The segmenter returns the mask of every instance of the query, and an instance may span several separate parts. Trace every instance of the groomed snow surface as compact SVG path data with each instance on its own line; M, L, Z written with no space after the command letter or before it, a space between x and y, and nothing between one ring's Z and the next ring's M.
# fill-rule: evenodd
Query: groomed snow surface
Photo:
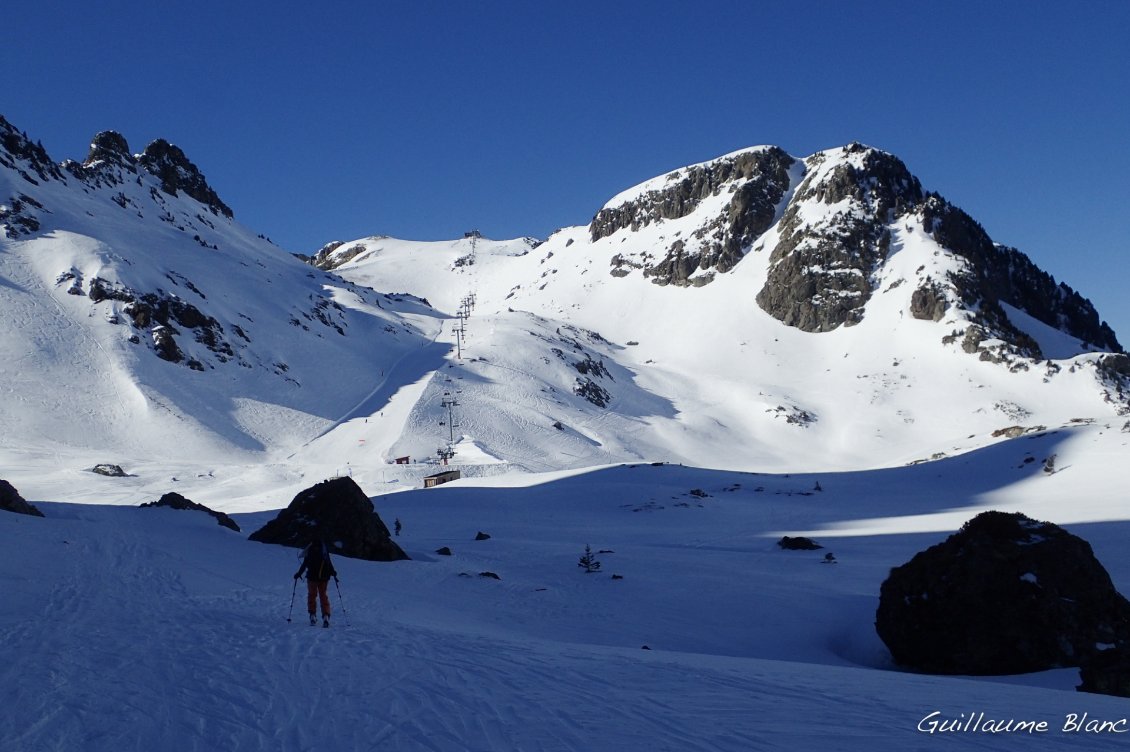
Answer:
M1113 466L1129 438L1117 428L1092 425L1009 441L956 458L905 468L815 475L734 473L649 463L456 483L374 498L378 513L390 525L399 518L410 562L376 563L337 558L341 588L332 587L333 627L307 627L302 582L290 608L297 551L246 540L290 498L263 499L273 508L235 516L244 532L227 531L204 513L32 500L47 518L0 514L3 645L0 750L763 750L1102 749L1124 744L1130 706L1122 699L1077 693L1075 669L997 678L939 677L899 672L873 630L879 587L887 573L985 507L1015 510L1062 523L1089 541L1123 593L1130 584L1127 515L1119 494L1128 473ZM933 721L1008 721L1048 724L1045 732L926 731ZM781 551L775 540L796 531L813 535L825 550ZM1084 715L1108 723L1104 733L1064 730ZM577 564L587 544L597 555L601 570L586 574ZM1053 454L1059 471L1045 474L1041 459Z

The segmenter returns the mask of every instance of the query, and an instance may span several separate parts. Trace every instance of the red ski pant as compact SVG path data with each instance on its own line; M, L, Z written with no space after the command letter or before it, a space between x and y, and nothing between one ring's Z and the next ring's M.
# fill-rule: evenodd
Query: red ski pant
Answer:
M330 600L328 596L328 580L317 580L307 579L308 597L307 601L309 614L316 614L316 603L320 600L321 607L323 616L327 617L331 615L331 607Z

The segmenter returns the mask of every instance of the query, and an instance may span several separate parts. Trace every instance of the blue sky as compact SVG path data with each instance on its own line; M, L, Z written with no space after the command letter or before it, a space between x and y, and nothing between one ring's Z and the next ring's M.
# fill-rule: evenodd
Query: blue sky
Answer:
M999 242L1019 247L1045 269L1089 298L1130 347L1130 299L1126 296L1130 222L1130 3L1123 0L931 2L665 2L321 2L169 2L40 0L4 17L0 112L59 159L84 157L94 132L121 131L136 152L158 136L182 146L241 221L291 251L312 252L327 241L381 233L412 239L448 239L476 227L489 237L546 236L558 227L587 223L607 198L654 175L751 145L776 144L797 156L859 140L899 155L926 186L965 209Z

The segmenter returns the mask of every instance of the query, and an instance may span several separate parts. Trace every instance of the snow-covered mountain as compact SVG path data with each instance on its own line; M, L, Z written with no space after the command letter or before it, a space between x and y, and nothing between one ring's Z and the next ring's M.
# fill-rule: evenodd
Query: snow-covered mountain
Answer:
M0 727L3 749L311 749L909 749L945 733L955 745L982 748L1004 740L967 730L975 722L1046 722L1048 732L1023 733L1023 748L1115 747L1128 723L1122 699L1076 693L1074 668L1014 677L939 677L899 672L873 629L880 585L889 571L984 509L1006 509L1065 524L1089 541L1122 593L1130 586L1125 537L1130 362L1089 302L1035 268L1019 251L994 245L970 217L922 187L895 157L857 144L798 159L772 147L753 148L654 178L609 200L588 225L562 229L543 242L468 237L429 244L377 236L330 244L305 262L245 228L181 150L161 140L134 155L118 133L98 134L84 162L58 162L0 118L0 474L46 516L0 513L6 607L0 610L0 702L13 721ZM400 520L409 561L386 564L339 559L333 630L287 625L302 613L292 550L245 540L301 489L336 474L352 474L386 521ZM241 535L201 513L129 508L173 490L237 517ZM450 441L464 478L436 490L412 491ZM783 552L775 543L781 534L815 536L827 550ZM576 565L589 543L605 568L586 575ZM127 478L89 473L97 462L121 463Z
M328 427L372 391L381 371L433 341L435 314L422 303L406 297L380 295L304 265L239 224L202 175L178 148L160 140L133 156L119 133L98 133L86 161L54 164L40 147L0 119L0 279L0 306L5 323L0 374L7 395L0 406L7 452L48 456L64 447L138 459L171 452L190 458L221 457L299 442Z
M1017 250L996 245L968 215L923 188L896 157L855 144L800 160L774 147L753 148L654 178L611 199L587 226L564 228L541 244L528 240L498 242L472 237L441 243L408 242L380 236L330 244L310 261L360 284L408 290L455 314L464 295L475 295L466 356L456 369L464 379L464 413L478 417L476 406L499 405L489 415L516 414L502 435L467 419L462 430L490 453L515 463L523 460L506 446L514 430L546 436L541 453L561 464L664 458L700 465L757 469L849 468L904 463L969 449L1027 430L1082 421L1126 419L1128 362L1114 334L1084 297L1045 274ZM515 396L513 379L502 372L528 379L519 395L540 395L532 405ZM539 373L556 359L572 365L573 373Z
M119 133L98 134L84 162L58 162L4 120L0 125L0 263L5 385L0 455L17 485L76 483L90 464L112 460L139 475L174 451L205 496L224 501L236 476L298 487L304 474L356 473L391 490L419 479L449 443L465 475L581 468L626 461L662 460L747 470L834 470L899 465L958 453L1041 428L1097 421L1126 421L1129 360L1089 302L1039 270L1021 252L994 244L968 215L930 192L892 155L856 144L798 159L775 147L754 147L651 179L608 200L588 225L566 228L545 239L489 240L474 232L451 242L413 242L378 236L329 244L313 256L296 258L240 225L198 168L175 146L159 140L133 155ZM43 465L66 468L44 481Z

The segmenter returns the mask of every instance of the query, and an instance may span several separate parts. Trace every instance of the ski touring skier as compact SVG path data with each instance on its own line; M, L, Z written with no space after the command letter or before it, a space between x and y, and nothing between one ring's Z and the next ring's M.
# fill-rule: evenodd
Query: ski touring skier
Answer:
M331 560L328 548L324 540L316 537L304 550L302 564L294 575L295 580L306 574L308 596L307 605L310 626L317 626L317 605L320 603L323 620L322 626L326 628L330 627L331 606L328 594L328 581L337 575Z

